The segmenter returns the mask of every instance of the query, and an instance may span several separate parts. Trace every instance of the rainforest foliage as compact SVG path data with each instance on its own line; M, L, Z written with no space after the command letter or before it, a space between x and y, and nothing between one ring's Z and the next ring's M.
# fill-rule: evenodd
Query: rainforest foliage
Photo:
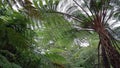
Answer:
M120 7L119 0L65 0L16 0L10 1L12 0L4 0L0 1L0 68L119 68L120 60L120 22Z

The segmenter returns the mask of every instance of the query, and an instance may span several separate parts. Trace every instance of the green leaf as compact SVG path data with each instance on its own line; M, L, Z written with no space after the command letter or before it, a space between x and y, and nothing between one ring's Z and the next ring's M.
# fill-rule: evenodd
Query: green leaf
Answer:
M46 57L54 63L61 64L66 64L67 63L66 59L62 56L57 54L53 54L49 53L51 54L46 54Z

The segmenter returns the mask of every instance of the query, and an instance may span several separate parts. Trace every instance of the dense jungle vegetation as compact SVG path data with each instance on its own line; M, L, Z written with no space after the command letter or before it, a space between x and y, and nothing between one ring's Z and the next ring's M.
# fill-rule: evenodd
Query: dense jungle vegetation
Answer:
M120 0L66 0L0 0L0 68L120 68L120 4Z

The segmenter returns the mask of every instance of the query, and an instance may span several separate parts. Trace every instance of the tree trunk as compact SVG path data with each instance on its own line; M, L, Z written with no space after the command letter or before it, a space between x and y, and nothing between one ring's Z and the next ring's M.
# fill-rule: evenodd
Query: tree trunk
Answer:
M120 55L116 48L113 47L111 41L111 39L107 31L106 30L102 30L99 32L100 38L101 43L100 43L102 48L102 52L103 56L102 56L104 64L105 64L105 68L110 68L110 67L109 63L110 61L110 65L111 64L113 68L120 68ZM109 66L107 66L108 64ZM108 59L108 60L107 61L107 59ZM107 65L106 66L106 64L107 64Z
M103 64L105 68L110 68L109 60L108 60L104 47L103 46L101 47L102 53L102 61L104 61Z

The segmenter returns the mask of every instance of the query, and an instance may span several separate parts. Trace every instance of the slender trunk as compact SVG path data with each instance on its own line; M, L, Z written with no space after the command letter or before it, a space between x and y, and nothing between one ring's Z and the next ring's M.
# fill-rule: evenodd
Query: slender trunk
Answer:
M102 52L102 56L103 64L105 68L110 68L109 60L108 60L104 47L102 46L101 48Z
M109 61L110 63L111 64L113 68L120 68L120 55L118 51L117 52L116 48L113 47L111 42L111 38L110 38L108 33L105 29L104 31L104 27L102 31L102 27L100 32L99 32L101 43L102 48L102 52L103 56L101 57L103 57L103 61L105 65L105 68L110 68ZM107 59L108 59L108 60L107 61ZM109 66L108 67L108 65L109 65Z

